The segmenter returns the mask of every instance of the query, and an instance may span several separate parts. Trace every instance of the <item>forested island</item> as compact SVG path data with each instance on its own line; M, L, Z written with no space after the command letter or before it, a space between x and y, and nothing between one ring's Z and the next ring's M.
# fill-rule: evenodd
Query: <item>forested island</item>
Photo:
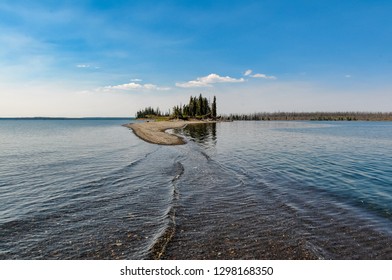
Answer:
M188 104L174 106L172 110L164 113L158 108L147 107L143 110L139 110L136 114L136 119L144 119L148 122L126 124L125 126L131 128L136 135L145 141L151 143L163 145L180 145L186 143L183 138L176 135L165 133L166 130L174 128L182 128L189 124L195 124L216 122L219 117L217 117L217 110L216 99L215 95L212 102L211 102L201 94L198 96L190 97Z
M186 120L191 119L204 120L208 119L217 120L217 111L216 98L214 95L212 103L205 97L203 97L201 93L198 97L196 95L195 97L191 96L188 104L182 105L178 105L174 106L172 110L164 113L159 108L146 107L145 109L137 111L136 118L141 119L158 119L162 120L177 119Z

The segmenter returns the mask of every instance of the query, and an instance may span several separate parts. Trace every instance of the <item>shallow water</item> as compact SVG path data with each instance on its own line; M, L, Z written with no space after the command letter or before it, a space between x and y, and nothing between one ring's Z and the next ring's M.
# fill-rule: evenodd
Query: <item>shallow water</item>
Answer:
M190 137L194 137L201 154L205 154L206 174L213 170L207 181L213 182L208 190L203 189L201 197L195 197L196 204L209 210L201 215L207 234L201 236L202 244L215 244L215 251L206 253L188 233L178 234L178 242L190 242L197 251L189 254L184 251L185 257L208 258L309 258L339 259L344 258L390 258L392 254L391 246L392 192L392 125L388 123L355 123L301 122L236 122L217 124L215 129L201 137L201 133L193 133L190 127L183 132ZM183 211L193 217L197 216L196 206L184 200ZM173 258L182 247L177 248L174 241ZM185 225L193 228L194 219ZM204 173L199 180L206 180ZM196 182L190 189L198 187Z
M143 142L122 125L130 120L0 120L0 259L141 259L157 257L171 259L392 259L392 123L382 122L241 122L195 125L173 132L182 134L189 142L185 146L159 146Z

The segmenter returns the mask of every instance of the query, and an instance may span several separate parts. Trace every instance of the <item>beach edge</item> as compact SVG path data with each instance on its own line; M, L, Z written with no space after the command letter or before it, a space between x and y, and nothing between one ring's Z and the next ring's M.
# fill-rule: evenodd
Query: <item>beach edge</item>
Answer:
M181 137L177 135L165 132L170 129L183 128L188 125L197 124L213 123L216 121L210 121L194 120L190 121L178 120L173 120L171 121L149 122L136 123L124 124L123 126L129 128L133 131L136 136L145 141L152 144L165 145L181 145L186 144L186 141Z

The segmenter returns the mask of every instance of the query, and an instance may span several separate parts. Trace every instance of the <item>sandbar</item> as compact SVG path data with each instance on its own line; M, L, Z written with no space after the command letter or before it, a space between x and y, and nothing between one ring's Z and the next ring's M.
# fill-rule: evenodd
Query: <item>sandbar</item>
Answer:
M164 145L181 145L186 143L184 139L176 135L164 132L169 129L182 128L189 124L211 123L208 121L189 121L176 120L172 121L167 121L134 123L123 125L132 129L135 135L147 142L155 144Z

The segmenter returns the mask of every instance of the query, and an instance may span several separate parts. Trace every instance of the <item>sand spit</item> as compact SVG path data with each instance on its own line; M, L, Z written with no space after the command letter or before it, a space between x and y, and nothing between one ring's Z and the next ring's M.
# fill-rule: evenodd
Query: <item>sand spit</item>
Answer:
M148 122L138 123L134 123L123 125L132 129L135 134L136 135L143 140L150 143L162 145L180 145L185 144L185 140L176 135L164 132L169 129L180 128L184 127L189 124L210 123L207 121L188 121L176 120L174 121Z

